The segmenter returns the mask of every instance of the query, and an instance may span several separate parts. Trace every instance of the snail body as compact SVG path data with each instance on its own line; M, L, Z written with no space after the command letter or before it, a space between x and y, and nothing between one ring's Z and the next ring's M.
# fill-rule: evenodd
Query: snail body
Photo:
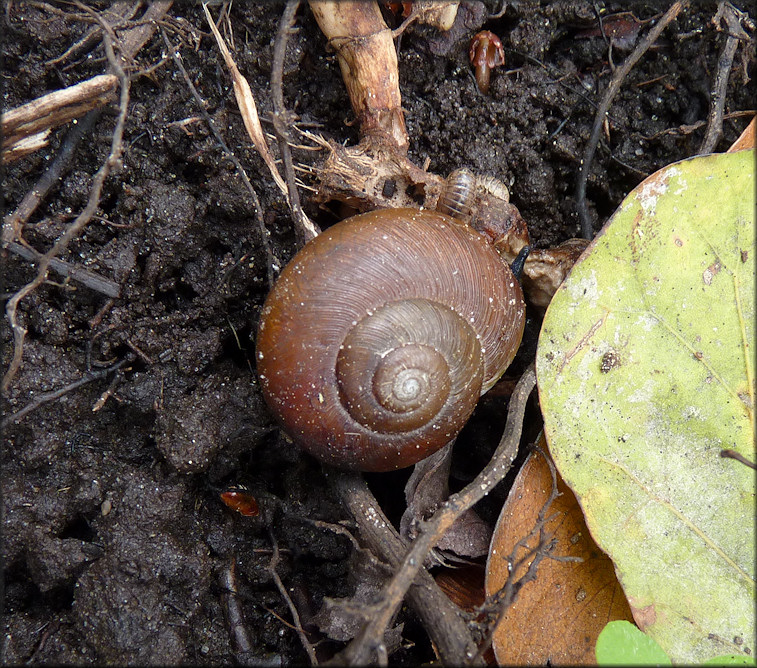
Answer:
M473 229L441 213L408 209L387 209L362 214L332 226L305 246L284 269L262 309L257 341L257 366L264 398L287 432L300 446L324 461L343 468L376 471L399 469L421 460L451 441L466 422L481 395L494 384L514 358L524 326L524 307L520 285L494 249Z

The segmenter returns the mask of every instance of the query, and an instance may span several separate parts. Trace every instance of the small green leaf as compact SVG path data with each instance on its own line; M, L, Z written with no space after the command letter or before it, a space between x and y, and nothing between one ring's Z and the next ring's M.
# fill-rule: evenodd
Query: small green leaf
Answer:
M653 639L646 635L628 621L614 621L607 624L598 637L595 651L598 664L602 666L622 665L627 666L667 666L672 665L670 659L664 651Z
M727 655L715 657L704 662L703 665L712 666L756 666L757 663L753 657L742 655L738 655L730 654L732 655Z

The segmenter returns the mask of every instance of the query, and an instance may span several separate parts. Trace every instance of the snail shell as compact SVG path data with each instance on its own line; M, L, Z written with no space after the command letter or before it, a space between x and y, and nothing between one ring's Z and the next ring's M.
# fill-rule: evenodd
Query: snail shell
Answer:
M394 470L416 463L452 440L468 419L480 395L494 384L513 359L524 327L524 306L520 285L494 249L473 229L440 213L410 209L390 209L364 213L335 225L306 245L283 271L262 310L257 341L257 366L264 397L286 431L299 445L324 461L340 467L370 471Z

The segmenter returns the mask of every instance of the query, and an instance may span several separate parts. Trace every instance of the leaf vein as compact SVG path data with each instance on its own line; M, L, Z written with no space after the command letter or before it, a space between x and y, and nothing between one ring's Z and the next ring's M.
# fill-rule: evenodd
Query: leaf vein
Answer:
M654 501L660 504L673 514L687 527L694 533L711 549L730 566L743 578L753 585L755 584L755 579L735 562L719 545L692 522L677 508L673 504L657 495L623 464L612 461L604 457L599 458L609 465L619 469L624 473L641 489Z

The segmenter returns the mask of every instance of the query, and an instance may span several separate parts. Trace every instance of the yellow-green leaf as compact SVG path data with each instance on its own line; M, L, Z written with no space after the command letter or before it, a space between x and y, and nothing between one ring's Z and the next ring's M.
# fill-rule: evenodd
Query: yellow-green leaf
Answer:
M755 653L755 473L742 462L721 456L722 450L733 450L754 463L754 396L755 150L695 158L670 165L642 182L627 198L557 292L545 316L536 360L539 393L550 450L565 480L576 493L596 542L611 556L637 623L677 662L701 661L716 655Z

